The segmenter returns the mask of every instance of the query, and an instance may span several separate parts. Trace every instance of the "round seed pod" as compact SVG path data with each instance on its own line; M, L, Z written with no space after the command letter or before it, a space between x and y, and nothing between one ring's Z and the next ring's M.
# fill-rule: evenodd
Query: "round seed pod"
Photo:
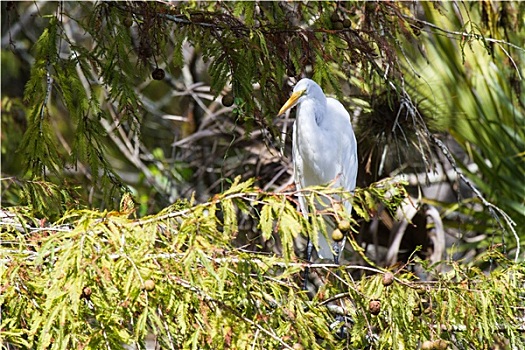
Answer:
M342 220L338 222L338 228L343 232L349 232L351 228L351 225L349 220Z
M341 232L341 230L336 228L336 229L333 230L332 235L332 239L337 242L343 240L344 236L343 232Z
M379 300L371 300L369 303L369 312L373 315L377 315L380 313L381 309L381 304Z
M225 95L224 97L223 95L222 102L223 106L227 107L231 107L233 105L234 101L234 99L232 95Z
M83 288L82 293L80 297L89 300L91 295L92 295L92 291L91 287L87 286Z
M336 30L340 30L344 29L344 26L342 22L340 21L333 23L333 29Z
M152 73L152 78L155 80L161 80L165 78L165 72L164 70L160 68L156 68Z
M331 15L330 17L330 21L333 23L339 22L340 20L338 13L335 10Z
M343 27L346 28L350 28L352 23L350 19L346 18L345 18L342 23L343 23Z
M144 289L147 291L153 291L155 288L155 282L153 280L149 279L144 282Z
M388 272L383 275L382 283L384 286L388 286L392 284L393 284L394 280L394 275L392 273Z
M421 344L421 350L433 350L434 348L433 341L427 340Z

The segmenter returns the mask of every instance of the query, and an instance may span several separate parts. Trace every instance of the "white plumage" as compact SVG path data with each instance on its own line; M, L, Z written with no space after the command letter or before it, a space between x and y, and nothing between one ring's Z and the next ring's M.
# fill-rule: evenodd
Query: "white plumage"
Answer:
M301 189L308 186L329 184L335 180L334 187L341 187L348 192L355 189L357 173L357 145L349 115L341 103L335 99L326 97L318 84L311 80L304 78L297 83L290 98L279 111L279 116L287 110L297 105L296 119L293 129L293 146L294 178L297 188ZM324 235L318 234L319 249L318 256L323 259L335 257L333 247L335 242L328 242ZM303 197L298 197L302 213L305 217L308 213L307 206ZM351 204L345 201L344 205L349 215L352 209Z

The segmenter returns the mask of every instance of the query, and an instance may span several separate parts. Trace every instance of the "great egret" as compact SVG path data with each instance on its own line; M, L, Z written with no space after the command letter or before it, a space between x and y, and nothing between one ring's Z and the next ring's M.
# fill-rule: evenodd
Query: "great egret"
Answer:
M312 80L305 78L297 83L290 98L281 108L278 115L282 115L291 108L297 105L296 120L293 127L293 136L292 145L294 169L294 180L298 189L315 185L324 185L332 183L334 187L350 191L355 189L357 173L357 145L349 114L340 102L333 98L327 98L319 85ZM345 241L337 242L318 233L318 241L319 245L318 256L322 259L333 258L337 264ZM307 216L308 210L304 197L299 196L299 204L303 215ZM344 204L347 214L351 213L352 207L346 200ZM312 250L312 245L309 240L307 251L307 257L309 260Z

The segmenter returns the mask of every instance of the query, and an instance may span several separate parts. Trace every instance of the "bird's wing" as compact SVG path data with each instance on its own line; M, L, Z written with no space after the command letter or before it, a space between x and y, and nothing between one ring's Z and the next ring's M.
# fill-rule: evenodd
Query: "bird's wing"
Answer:
M299 191L305 187L306 187L304 176L304 161L297 147L294 146L292 150L293 154L294 176L294 180L297 190ZM302 212L303 216L308 217L308 209L304 197L299 193L298 199L301 212ZM297 144L297 132L296 123L294 123L293 130L293 145L298 145Z
M292 148L294 163L294 180L298 191L308 186L315 185L319 185L330 181L326 180L323 181L311 166L308 165L313 161L310 159L305 159L306 155L301 153L298 146L298 125L296 120L293 129L293 150ZM317 243L314 242L319 259L330 259L334 256L330 247L331 244L323 234L319 233L317 236ZM309 213L306 199L300 192L297 197L302 214L307 218ZM312 145L301 144L304 148Z
M326 121L328 123L325 127L330 128L338 141L334 151L335 161L337 165L335 180L335 187L341 187L348 192L352 192L355 188L358 168L357 149L357 144L353 128L351 124L350 117L348 113L340 102L332 98L327 98L327 110L330 112ZM349 215L351 212L352 208L349 202L343 203Z
M297 132L296 121L293 128L293 150L292 148L294 163L294 180L296 185L296 189L299 191L310 185L319 184L318 180L312 180L311 169L305 165L305 160L299 151L297 140ZM323 259L333 258L333 256L330 244L323 234L319 234L317 244L318 247L317 252L319 257ZM304 217L308 219L308 207L304 196L300 192L297 197L301 211Z

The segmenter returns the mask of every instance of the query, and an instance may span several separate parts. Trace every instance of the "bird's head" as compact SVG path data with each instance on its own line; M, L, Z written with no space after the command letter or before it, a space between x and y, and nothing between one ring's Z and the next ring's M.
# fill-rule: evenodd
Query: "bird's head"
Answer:
M293 92L291 96L281 108L277 116L284 114L288 110L292 108L303 101L304 99L309 98L318 99L325 98L324 94L322 90L319 85L312 80L306 78L302 78L295 86Z

